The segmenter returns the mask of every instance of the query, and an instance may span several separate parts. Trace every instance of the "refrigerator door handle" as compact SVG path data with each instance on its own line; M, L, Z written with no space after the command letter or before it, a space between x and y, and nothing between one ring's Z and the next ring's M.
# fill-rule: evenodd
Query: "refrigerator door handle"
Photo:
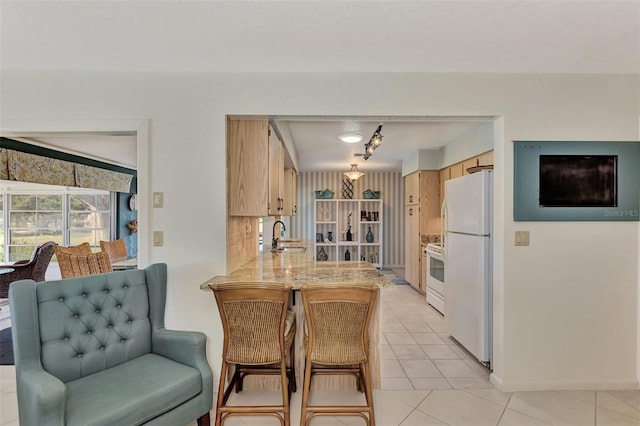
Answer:
M446 227L446 222L447 216L446 214L447 210L446 197L445 197L442 204L441 209L440 240L440 244L444 249L444 239Z

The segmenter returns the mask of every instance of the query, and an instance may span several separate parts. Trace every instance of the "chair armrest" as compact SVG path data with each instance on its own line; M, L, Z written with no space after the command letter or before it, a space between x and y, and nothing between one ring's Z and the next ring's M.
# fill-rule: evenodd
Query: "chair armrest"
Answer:
M30 369L22 372L19 380L17 384L17 393L18 399L20 424L29 425L65 425L65 410L66 388L63 382L54 376L41 369Z
M170 330L164 329L156 329L152 335L152 348L153 353L164 356L175 361L195 368L199 368L199 363L204 362L206 365L206 336L202 333L198 332Z

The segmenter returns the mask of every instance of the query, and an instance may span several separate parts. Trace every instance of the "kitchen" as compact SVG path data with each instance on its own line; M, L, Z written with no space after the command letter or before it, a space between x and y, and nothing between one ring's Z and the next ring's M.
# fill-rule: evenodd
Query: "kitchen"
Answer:
M420 125L433 128L431 140L423 135L419 140L423 145L431 143L432 149L418 149L415 141L408 154L397 149L398 141L392 137L403 127L416 129L416 119L398 118L382 123L383 143L370 157L381 157L377 171L375 161L366 162L359 156L364 142L350 146L339 141L338 134L359 125L377 129L374 119L361 118L359 122L351 117L342 119L318 117L314 119L289 117L285 120L242 120L234 117L228 121L230 140L227 157L232 160L242 153L242 162L233 163L228 169L232 174L240 170L251 170L256 180L243 182L238 175L230 175L230 195L227 271L234 271L256 255L258 248L258 228L262 225L264 242L279 238L315 241L320 228L316 218L324 213L316 211L316 193L327 189L337 201L345 198L342 192L344 161L358 162L365 175L351 182L354 202L367 190L380 191L382 204L380 227L375 233L383 236L378 267L404 269L405 279L444 314L444 305L430 300L433 294L427 287L427 261L423 257L426 244L441 242L441 207L444 200L445 182L468 174L472 171L492 165L493 124L488 117L468 118L423 118ZM277 166L285 176L295 176L296 191L282 179L271 202L251 204L271 192L259 176L270 175L269 165L264 162L264 152L276 152ZM338 220L337 229L332 227L339 246L354 245L345 241L346 221ZM266 214L259 223L256 214L270 205L287 211L273 219ZM298 160L307 169L296 174L290 152L303 153ZM354 218L355 230L359 231L362 242L365 234L367 222ZM263 147L241 146L252 138L264 139ZM448 130L452 135L457 130L457 135L444 146L441 138ZM361 260L364 248L356 245L352 260ZM283 219L286 231L272 225L275 219ZM313 251L330 249L333 244L320 244ZM340 255L330 254L330 260L343 260L344 249ZM274 143L281 144L283 152L272 148ZM443 167L441 161L453 162ZM336 151L338 158L330 161ZM424 169L411 170L413 166ZM258 131L252 125L260 126Z

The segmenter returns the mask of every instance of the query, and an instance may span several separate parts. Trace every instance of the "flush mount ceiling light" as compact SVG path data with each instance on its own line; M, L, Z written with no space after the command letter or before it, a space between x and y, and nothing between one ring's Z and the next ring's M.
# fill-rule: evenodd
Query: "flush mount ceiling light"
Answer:
M349 132L342 134L338 137L342 142L349 143L355 143L360 142L363 138L363 134L356 132Z
M342 173L352 181L354 181L358 179L366 173L364 173L358 170L358 168L357 164L351 164L351 170L347 172Z
M376 149L381 145L383 136L382 137L381 132L383 126L381 123L373 134L371 138L365 145L365 152L364 157L363 155L364 160L368 160Z

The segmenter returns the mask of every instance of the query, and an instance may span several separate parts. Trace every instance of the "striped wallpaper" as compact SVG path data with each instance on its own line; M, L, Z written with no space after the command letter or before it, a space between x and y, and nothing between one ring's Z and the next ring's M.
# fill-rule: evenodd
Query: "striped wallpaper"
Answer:
M353 198L362 198L362 193L366 190L381 191L381 198L383 202L383 266L388 267L404 266L404 186L401 172L368 172L354 183ZM339 172L308 172L298 174L297 191L297 215L291 218L290 226L291 230L291 237L314 241L315 237L315 229L313 221L313 214L315 195L315 190L329 189L335 193L334 198L343 198L341 191L343 174Z

